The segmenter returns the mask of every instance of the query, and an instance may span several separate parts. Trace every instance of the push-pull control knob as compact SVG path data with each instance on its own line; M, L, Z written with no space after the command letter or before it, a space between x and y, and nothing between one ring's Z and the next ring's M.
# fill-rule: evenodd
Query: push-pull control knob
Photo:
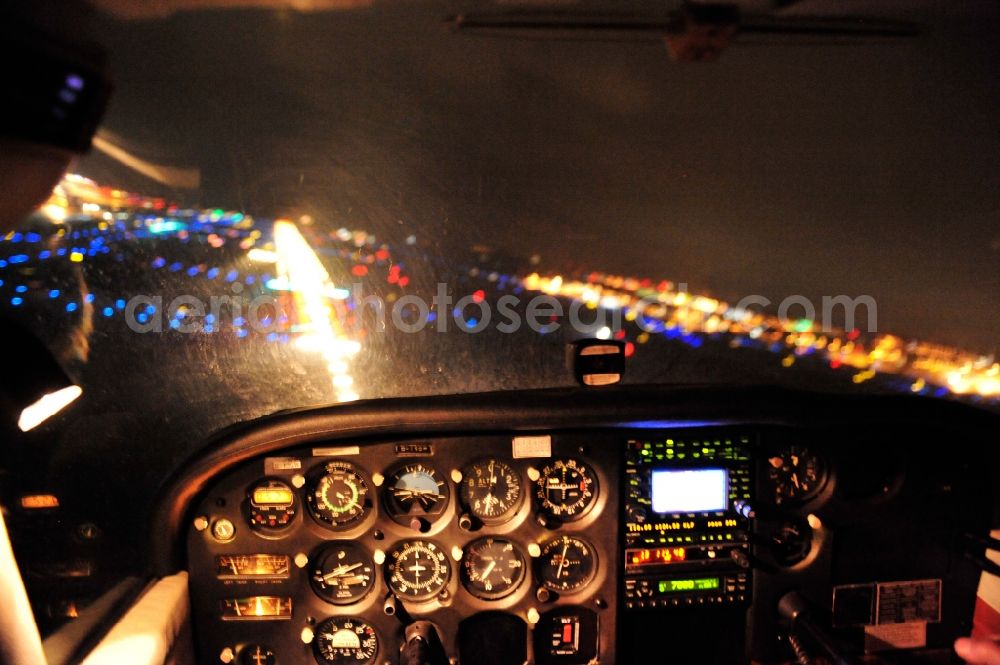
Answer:
M734 503L734 510L741 516L748 520L754 519L756 516L756 512L753 507L748 501L743 500L739 500Z
M645 509L639 506L628 506L627 513L629 522L639 524L645 523L648 517L647 512Z
M411 623L412 619L401 602L396 595L390 592L384 599L383 607L383 611L386 616L394 616L404 627Z
M739 549L732 549L730 552L730 556L734 563L735 563L742 568L750 568L752 563L749 555L745 552Z
M422 620L409 624L404 631L405 642L401 651L400 665L448 665L448 661L437 630L431 622Z
M557 529L562 525L562 521L557 518L540 513L536 517L536 522L542 527L546 529L553 530Z
M390 593L385 597L383 607L384 614L388 616L395 616L399 614L402 607L398 599L394 594Z

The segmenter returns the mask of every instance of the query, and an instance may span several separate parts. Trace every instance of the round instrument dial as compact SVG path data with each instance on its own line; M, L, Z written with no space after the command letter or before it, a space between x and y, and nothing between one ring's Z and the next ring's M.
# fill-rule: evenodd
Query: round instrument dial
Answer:
M263 479L252 486L247 493L246 508L246 515L250 526L255 530L264 532L273 531L279 531L289 526L300 508L293 489L283 481L274 479Z
M785 520L769 537L771 543L770 552L776 561L783 566L793 566L805 559L809 555L813 542L813 532L807 521L799 518Z
M448 584L451 574L451 570L447 555L443 549L433 542L424 540L410 540L401 542L387 555L385 575L389 589L405 600L418 601L428 600L439 594Z
M441 514L447 505L450 492L448 483L431 467L417 462L399 467L389 478L386 484L385 497L386 507L390 515L397 520L425 516L433 517Z
M565 535L546 542L541 548L541 553L538 560L538 573L541 583L550 590L565 594L579 592L593 580L597 570L597 559L593 546L579 538Z
M556 459L543 468L538 479L535 483L535 494L542 512L552 517L565 521L575 521L586 515L592 507L598 491L596 476L592 469L584 463L575 459Z
M801 502L813 497L821 490L826 480L826 468L823 459L805 447L792 445L785 448L767 459L767 474L774 492L774 502L779 505L788 502Z
M525 576L525 559L516 546L508 540L498 538L486 537L475 540L466 546L461 563L461 580L467 591L478 598L485 600L496 600L508 596L518 588Z
M333 604L344 605L359 601L373 588L375 581L374 564L371 558L361 545L352 541L334 541L323 545L313 557L310 581L315 592L323 599Z
M320 665L370 665L375 662L379 648L379 641L375 628L360 619L349 617L332 617L322 622L316 627L313 643L315 658Z
M351 462L335 461L324 465L312 473L311 490L308 495L308 501L311 512L315 518L323 524L335 530L342 531L352 528L364 520L371 511L372 503L369 497L369 486L362 473Z
M519 474L505 463L495 459L487 459L475 462L463 471L463 480L461 486L461 500L470 513L487 525L496 525L508 522L520 506L522 498L522 489Z

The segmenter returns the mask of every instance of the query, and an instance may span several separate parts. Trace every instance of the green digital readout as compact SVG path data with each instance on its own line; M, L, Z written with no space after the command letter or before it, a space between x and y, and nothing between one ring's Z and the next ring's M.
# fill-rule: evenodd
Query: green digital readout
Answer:
M658 587L660 593L715 590L720 588L720 578L716 577L712 578L678 579L659 581Z

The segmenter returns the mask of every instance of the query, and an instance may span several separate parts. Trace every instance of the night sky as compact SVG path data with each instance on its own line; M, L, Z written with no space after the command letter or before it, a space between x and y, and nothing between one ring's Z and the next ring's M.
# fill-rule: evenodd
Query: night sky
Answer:
M756 292L776 301L790 294L873 296L878 304L878 329L994 353L1000 349L1000 120L1000 12L994 4L941 3L948 15L927 9L893 14L918 20L924 28L919 38L846 45L776 42L736 45L712 65L673 64L658 42L592 43L494 39L451 34L440 21L456 7L414 3L317 14L255 10L191 12L156 21L98 21L98 36L109 48L117 88L104 126L137 154L162 163L201 168L202 190L173 195L190 203L247 210L256 215L312 215L323 228L362 227L393 243L413 234L442 254L478 243L518 255L540 254L542 268L598 270L673 280L732 301ZM135 185L134 175L97 154L83 160L77 170L109 184ZM796 11L823 13L822 3L804 3ZM867 3L832 3L861 9Z

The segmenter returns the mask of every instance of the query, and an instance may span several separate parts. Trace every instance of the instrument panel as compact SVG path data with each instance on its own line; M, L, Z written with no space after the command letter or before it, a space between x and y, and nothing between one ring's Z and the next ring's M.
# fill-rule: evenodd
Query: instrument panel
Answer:
M400 662L408 625L430 620L448 658L462 659L461 645L503 642L505 648L494 650L495 662L582 663L613 660L613 635L617 632L620 498L616 492L622 459L618 449L596 444L592 434L427 439L352 446L314 445L247 463L214 484L201 501L186 540L199 662L365 664Z
M918 456L904 444L871 445L878 430L847 443L842 432L773 427L706 427L668 430L618 428L537 433L364 440L350 445L319 440L243 462L208 483L191 508L186 545L198 662L340 665L394 665L409 662L406 650L418 628L440 643L437 663L576 665L643 661L653 652L670 655L670 662L779 662L792 658L775 608L789 590L802 594L825 616L839 617L829 629L847 644L868 645L879 619L857 615L848 600L881 592L920 597L924 644L941 645L967 629L975 594L975 571L955 561L956 534L987 518L974 465L958 455L945 461ZM959 477L975 491L955 492Z

